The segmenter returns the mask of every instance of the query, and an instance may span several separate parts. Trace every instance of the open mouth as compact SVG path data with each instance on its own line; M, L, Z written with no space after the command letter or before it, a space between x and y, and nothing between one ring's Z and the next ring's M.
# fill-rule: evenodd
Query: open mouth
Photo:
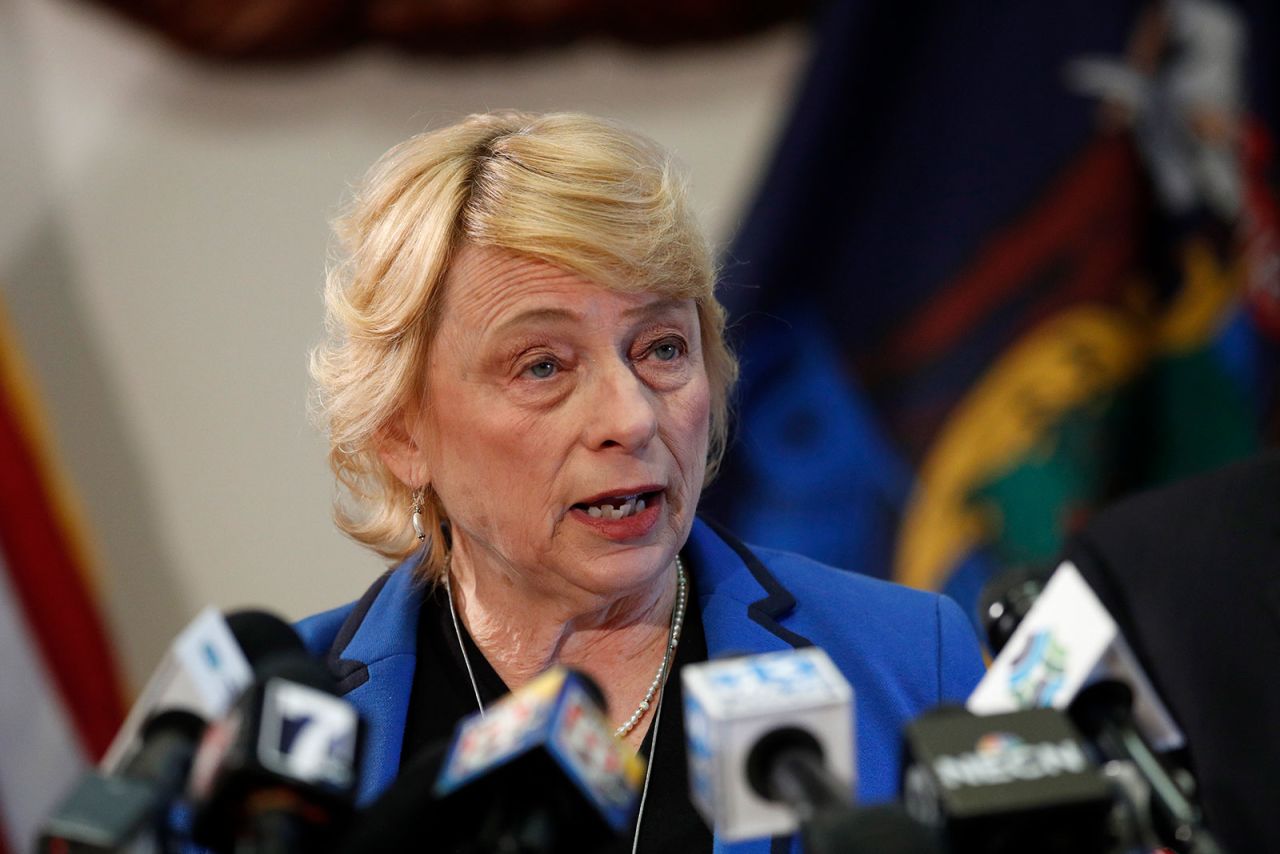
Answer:
M572 508L586 512L592 518L610 520L620 520L641 512L656 501L662 493L659 489L654 491L608 496L592 500L591 502L574 504Z

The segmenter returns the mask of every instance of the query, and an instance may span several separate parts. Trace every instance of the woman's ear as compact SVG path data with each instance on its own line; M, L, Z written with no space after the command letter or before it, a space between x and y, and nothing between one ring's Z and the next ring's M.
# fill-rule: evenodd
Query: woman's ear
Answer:
M379 430L377 454L384 464L403 484L412 489L427 485L430 479L426 455L417 437L419 427L403 414L392 419Z

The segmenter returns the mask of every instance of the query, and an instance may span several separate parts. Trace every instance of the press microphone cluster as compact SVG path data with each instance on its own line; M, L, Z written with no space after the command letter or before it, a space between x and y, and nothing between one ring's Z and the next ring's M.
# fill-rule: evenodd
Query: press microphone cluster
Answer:
M1113 789L1123 802L1129 828L1120 832L1149 847L1162 846L1180 854L1220 854L1222 847L1204 823L1186 776L1172 773L1159 754L1185 746L1183 736L1116 624L1073 564L1065 562L1054 572L1037 596L1027 596L1027 581L1018 578L1011 597L991 597L997 606L991 616L1001 624L988 630L992 640L1008 637L986 675L968 701L968 710L983 715L1037 707L1059 709L1084 736L1092 759L1104 766L1118 782ZM1025 614L1015 625L1007 616L1014 612Z
M349 811L360 726L351 707L332 695L331 679L308 654L293 629L278 618L262 612L238 612L224 619L215 611L205 611L175 639L98 770L85 775L43 825L36 850L46 852L178 851L191 843L184 818L194 808L201 842L219 850L302 851L289 838L297 832L292 818L271 826L268 817L278 814L261 795L265 788L274 793L277 803L308 803L315 798L306 763L319 761L330 772L345 764L345 786L329 785L325 793L335 796L308 814L309 821L326 824ZM278 785L273 788L247 784L265 779ZM191 790L192 777L201 777L206 783ZM246 808L252 817L248 823L238 821ZM334 703L346 708L335 714Z
M436 745L406 765L390 788L364 810L354 809L364 728L353 706L336 695L333 679L283 620L257 611L221 616L212 610L202 614L176 639L135 706L102 768L85 776L44 824L38 852L190 851L195 846L219 854L348 853L430 847L438 852L505 852L523 854L595 851L628 829L635 819L645 762L612 734L600 689L585 675L560 669L547 672L480 713L460 721L451 741Z
M1130 694L1106 675L1125 672L1147 691L1147 707L1163 709L1119 635L1080 610L1078 590L1071 591L1068 624L1087 635L1088 644L1067 637L1070 654L1043 673L1020 676L1035 686L1006 688L1008 693L1048 700L1064 679L1072 694L1057 708L1015 701L1013 710L980 714L962 707L940 708L918 718L904 732L903 806L866 807L853 804L853 691L827 656L816 647L686 666L683 671L691 799L720 838L730 841L799 832L809 854L1014 854L1018 852L1105 852L1165 846L1180 853L1217 854L1221 850L1199 820L1198 811L1143 742L1129 710ZM1132 785L1117 783L1115 759L1123 759L1149 794L1135 799ZM1028 607L1031 631L1045 618ZM1151 810L1136 815L1134 800L1149 802ZM1014 667L1023 674L1030 660L1024 653ZM1010 668L1009 662L998 659L993 673ZM1050 607L1062 596L1048 587ZM1027 642L1014 630L1012 644ZM1084 650L1088 660L1070 662Z
M209 725L194 760L186 793L194 805L193 841L214 851L261 852L306 852L320 850L334 834L342 831L353 813L358 777L358 760L364 727L353 706L336 695L333 677L298 643L295 649L282 650L257 667L257 679L240 697L229 714Z
M1164 846L1180 854L1221 854L1188 789L1155 750L1180 745L1182 736L1106 610L1068 563L1034 597L1021 585L1017 606L1002 609L1007 642L965 708L939 709L916 720L904 732L903 806L868 807L854 804L854 690L823 651L811 648L690 665L682 670L691 800L723 841L799 833L809 854L1011 854L1018 851L1112 851L1126 845ZM99 771L87 776L44 825L38 851L176 851L194 842L215 852L356 852L420 848L458 854L595 852L633 826L645 765L610 730L599 689L582 674L554 669L458 725L453 737L405 763L393 784L363 811L354 809L364 725L290 627L269 614L203 615L176 640Z

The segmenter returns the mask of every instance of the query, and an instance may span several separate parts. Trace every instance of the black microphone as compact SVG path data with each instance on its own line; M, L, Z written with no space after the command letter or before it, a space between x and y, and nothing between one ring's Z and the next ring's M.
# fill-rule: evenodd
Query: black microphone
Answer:
M783 802L789 805L802 823L812 819L818 812L848 805L853 800L850 787L835 776L826 765L822 748L815 736L805 729L793 726L784 726L765 733L749 750L746 765L747 778L755 792L768 800Z
M1216 838L1204 825L1201 811L1166 768L1163 762L1150 748L1135 726L1132 709L1133 690L1121 681L1110 679L1096 682L1084 688L1072 701L1069 708L1071 718L1107 761L1127 762L1136 770L1147 791L1149 821L1157 839L1166 847L1180 854L1222 854L1223 848Z
M245 852L314 852L341 830L352 811L358 779L358 761L364 726L352 705L336 695L335 681L318 660L308 655L291 628L279 621L290 632L292 649L267 656L258 667L256 681L244 692L227 716L210 724L198 751L190 778L189 793L194 805L193 841L215 850ZM285 637L276 629L277 640Z
M448 752L450 740L441 740L429 745L403 764L394 782L371 803L355 815L330 854L360 854L377 851L407 851L422 847L425 840L430 839L433 850L445 852L455 849L460 843L452 834L465 838L483 821L483 804L478 802L441 804L435 797L434 786Z
M120 851L133 846L170 850L182 844L169 820L170 808L184 790L196 750L206 726L206 714L223 711L241 687L249 681L250 668L284 650L303 649L296 633L279 619L263 612L239 611L224 616L208 609L195 619L173 642L120 731L100 770L86 772L42 826L37 848L42 851Z
M604 699L592 681L582 674L556 667L476 715L461 720L450 742L432 745L407 763L391 786L359 815L335 850L336 854L422 849L457 854L584 852L596 851L633 825L644 763L615 737L601 709Z
M205 722L190 711L171 709L152 714L139 732L139 745L117 774L109 775L94 771L86 773L42 827L36 850L43 852L117 852L136 845L146 849L166 851L176 849L180 843L168 830L168 805L185 784Z
M1008 570L994 577L983 586L979 596L979 610L991 655L999 655L1016 629L1032 607L1047 583L1050 573L1043 569L1020 569Z
M813 734L799 727L781 727L768 732L752 746L747 756L746 771L748 780L755 793L768 800L787 804L798 817L805 854L941 854L943 850L939 836L898 807L860 808L853 806L850 788L827 767L821 746Z
M952 854L1019 854L1029 851L1063 854L1111 850L1115 838L1110 821L1113 801L1111 788L1087 752L1085 744L1062 713L1052 709L1037 709L980 717L959 708L941 708L916 718L905 730L904 773L904 801L908 812L917 820L939 830Z
M851 807L820 812L812 821L813 831L805 836L805 854L948 854L940 835L932 828L916 820L900 805L888 804L875 806Z
M1222 848L1203 824L1202 814L1189 793L1168 770L1151 745L1180 746L1183 738L1116 623L1072 564L1064 562L1040 590L1036 579L1017 576L999 583L1003 594L988 596L997 603L988 612L988 631L994 641L1001 634L1013 641L1002 650L969 701L969 707L980 712L999 705L1014 692L1013 684L1038 685L1038 701L1066 709L1103 761L1126 763L1115 770L1119 779L1136 774L1135 786L1121 787L1138 822L1135 833L1182 854L1214 854Z
M230 611L226 616L226 622L240 648L256 675L265 664L283 654L308 653L305 645L292 626L277 616L265 611L253 609Z

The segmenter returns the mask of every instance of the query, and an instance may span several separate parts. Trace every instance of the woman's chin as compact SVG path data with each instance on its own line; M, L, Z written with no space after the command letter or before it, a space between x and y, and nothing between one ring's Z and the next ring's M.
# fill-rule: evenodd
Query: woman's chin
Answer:
M580 585L596 595L610 598L636 595L661 584L672 562L668 549L655 545L648 548L635 549L624 553L605 556L591 560L580 570L583 574Z

